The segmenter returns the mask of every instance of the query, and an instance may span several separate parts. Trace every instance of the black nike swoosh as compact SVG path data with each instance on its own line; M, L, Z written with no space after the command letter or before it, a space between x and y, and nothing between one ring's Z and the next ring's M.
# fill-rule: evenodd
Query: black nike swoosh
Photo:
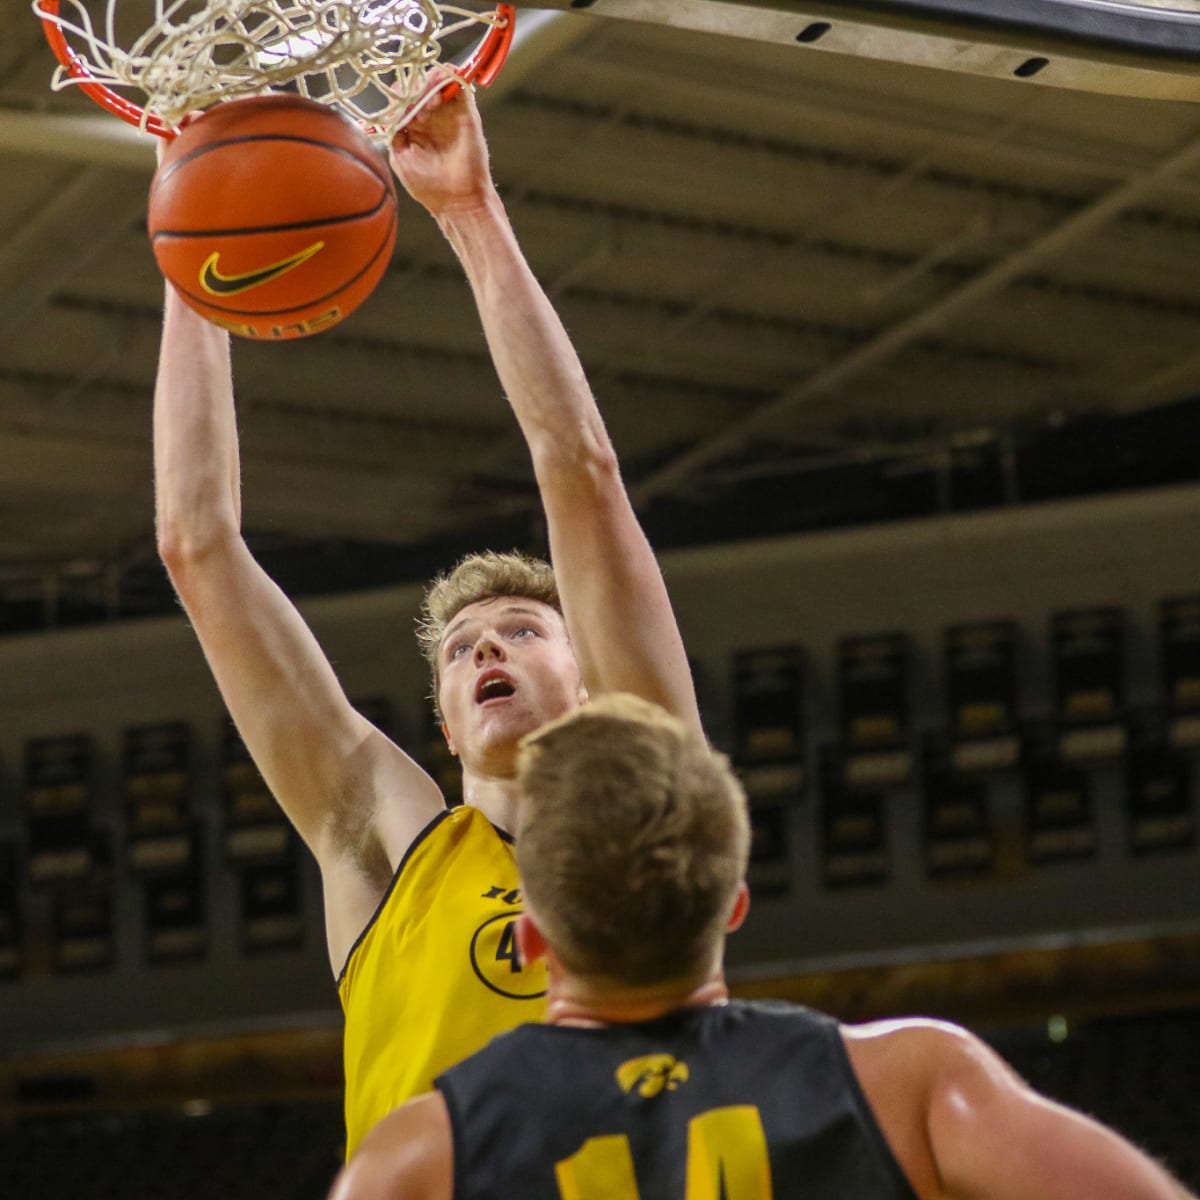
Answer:
M200 286L209 294L220 296L234 295L262 285L294 269L323 249L326 243L318 241L305 249L278 262L247 272L230 275L222 275L218 268L220 252L216 251L205 260L199 275Z

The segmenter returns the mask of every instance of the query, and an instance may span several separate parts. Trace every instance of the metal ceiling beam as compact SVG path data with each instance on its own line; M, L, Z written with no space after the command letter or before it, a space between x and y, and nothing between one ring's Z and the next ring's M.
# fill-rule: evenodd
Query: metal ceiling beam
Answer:
M940 330L973 305L990 298L1068 246L1101 227L1175 177L1200 165L1200 139L1192 140L1148 170L1107 191L1016 252L951 291L939 301L883 330L837 361L796 384L743 419L705 439L638 482L632 490L635 503L641 504L677 489L704 465L743 447L750 438L811 401L830 392L902 352L922 338Z
M1081 7L1075 0L1022 0L1001 5L992 0L925 0L736 0L590 0L585 11L592 16L637 21L784 45L796 52L823 52L1020 81L1019 86L1050 86L1090 92L1158 99L1196 100L1200 85L1200 15L1139 8L1136 15L1128 6L1108 4L1107 32L1085 23L1055 21L1051 16ZM538 0L539 7L573 8L577 0ZM1042 10L1040 19L1017 19L1016 8ZM1150 30L1157 22L1173 26L1164 40Z

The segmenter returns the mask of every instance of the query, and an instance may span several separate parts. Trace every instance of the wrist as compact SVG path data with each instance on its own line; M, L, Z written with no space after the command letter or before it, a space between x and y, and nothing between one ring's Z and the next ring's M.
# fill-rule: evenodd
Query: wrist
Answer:
M165 291L164 324L164 333L170 332L171 337L184 337L195 347L208 347L219 353L228 355L230 340L228 331L209 320L186 303L171 284L167 283Z
M454 198L433 214L443 233L454 243L457 235L467 234L476 229L501 224L508 224L502 200L494 186L489 183L486 188L471 196Z

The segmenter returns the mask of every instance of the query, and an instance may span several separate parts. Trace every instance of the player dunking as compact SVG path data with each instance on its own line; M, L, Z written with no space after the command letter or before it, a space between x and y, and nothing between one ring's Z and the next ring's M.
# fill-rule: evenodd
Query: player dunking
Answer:
M627 498L608 436L569 338L522 256L490 176L486 146L472 96L461 95L416 119L394 142L390 161L403 186L433 215L463 264L503 388L528 444L546 516L554 570L518 558L487 556L466 563L431 591L425 635L444 732L463 769L465 806L449 813L436 785L420 767L352 708L324 654L292 604L253 559L241 534L239 462L228 338L168 293L155 402L156 501L160 552L241 736L273 793L319 862L323 882L328 949L345 1015L347 1153L376 1120L494 1034L542 1014L545 971L521 964L512 938L521 898L509 834L515 825L515 752L520 736L592 696L620 688L657 700L695 729L699 721L690 672L658 566Z
M549 1023L512 1030L438 1079L438 1091L410 1102L376 1126L335 1185L331 1200L911 1200L1185 1200L1185 1189L1142 1153L1102 1125L1035 1094L986 1046L963 1029L930 1020L900 1020L850 1027L798 1005L729 1002L721 967L725 936L745 915L749 833L745 798L726 761L692 728L632 696L609 696L557 720L528 739L519 764L524 797L516 849L528 905L517 932L528 960L544 954L550 968Z

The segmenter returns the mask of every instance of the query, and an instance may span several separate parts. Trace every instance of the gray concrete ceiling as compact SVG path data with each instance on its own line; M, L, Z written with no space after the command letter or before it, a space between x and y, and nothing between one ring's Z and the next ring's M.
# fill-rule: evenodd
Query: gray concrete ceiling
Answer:
M1200 396L1200 104L1200 78L1168 63L1155 99L1102 94L1011 77L1037 40L989 48L984 74L887 62L887 38L870 58L826 45L730 36L636 19L632 0L603 0L582 13L521 13L524 41L484 103L495 173L528 256L572 330L640 504L719 498L758 478L787 481L837 463L944 463L1083 416L1114 418ZM0 602L78 587L120 589L127 571L153 560L149 432L162 286L144 232L145 198L154 163L150 144L76 92L50 92L51 57L26 0L0 1ZM236 346L247 526L281 542L420 544L469 540L506 516L537 524L525 455L489 364L469 296L447 245L424 213L404 200L393 264L373 297L343 325L301 343ZM729 28L736 5L690 1L664 10ZM1135 78L1073 49L1092 82Z

